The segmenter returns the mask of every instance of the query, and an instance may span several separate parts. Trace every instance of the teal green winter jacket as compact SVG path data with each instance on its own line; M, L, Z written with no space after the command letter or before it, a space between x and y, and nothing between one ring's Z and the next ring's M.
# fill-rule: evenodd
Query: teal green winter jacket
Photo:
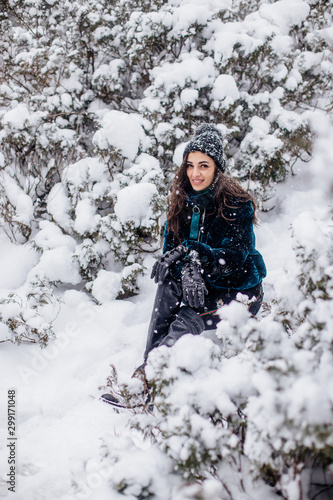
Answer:
M188 247L188 253L192 250L196 250L199 255L204 277L207 285L215 289L228 289L243 290L251 288L259 284L266 275L266 267L262 256L255 247L255 237L253 229L253 207L251 201L244 202L239 198L231 202L232 207L225 207L223 211L225 218L218 214L214 204L214 192L209 188L202 192L196 192L191 189L186 206L181 214L180 223L180 241L175 239L173 233L168 231L167 224L165 228L163 254L176 246L181 242ZM176 263L170 269L171 275L177 280L181 280L181 270L188 257Z

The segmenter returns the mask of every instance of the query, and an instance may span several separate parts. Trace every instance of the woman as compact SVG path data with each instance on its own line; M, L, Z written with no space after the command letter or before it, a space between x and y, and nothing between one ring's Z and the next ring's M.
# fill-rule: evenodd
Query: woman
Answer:
M253 316L258 312L263 298L262 281L266 274L266 269L262 256L255 248L255 240L253 226L256 221L256 206L252 196L248 193L235 181L225 175L225 163L222 134L214 125L204 124L197 128L194 138L186 145L183 155L183 162L175 176L164 238L163 254L154 264L151 276L158 284L148 335L143 364L139 369L143 371L149 352L160 345L172 346L182 335L191 333L197 335L206 330L215 329L220 319L217 313L218 308L233 301L240 292L249 298L249 311Z
M255 238L252 225L256 222L256 206L252 196L248 193L235 181L225 175L225 160L221 133L214 125L204 124L198 127L194 137L186 146L183 155L183 162L175 176L171 196L171 201L165 230L163 254L152 269L152 277L159 283L149 329L145 355L145 361L151 349L161 345L172 346L180 336L187 333L200 334L203 330L214 329L219 321L217 310L221 305L230 303L240 292L249 298L249 311L254 315L258 312L263 298L262 281L266 274L266 269L262 256L255 248Z

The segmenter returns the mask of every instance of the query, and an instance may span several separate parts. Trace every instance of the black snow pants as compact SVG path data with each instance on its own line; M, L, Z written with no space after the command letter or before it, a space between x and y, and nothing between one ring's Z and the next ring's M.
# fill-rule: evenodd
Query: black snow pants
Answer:
M169 276L163 283L158 285L150 323L149 327L146 347L144 356L145 362L150 351L156 347L163 345L172 346L182 335L190 333L196 335L200 334L205 330L210 330L215 329L220 320L219 316L216 314L217 310L221 305L229 303L236 298L239 292L254 300L250 304L249 311L254 317L259 310L263 299L263 292L261 283L250 289L240 291L231 289L221 290L209 288L208 294L205 298L205 306L198 308L192 308L187 305L182 304L182 289L181 284Z

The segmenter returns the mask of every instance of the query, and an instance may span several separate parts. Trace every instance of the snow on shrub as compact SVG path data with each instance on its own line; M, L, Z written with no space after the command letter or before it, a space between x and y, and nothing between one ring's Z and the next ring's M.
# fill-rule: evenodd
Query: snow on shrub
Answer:
M50 341L55 340L55 333L53 327L53 323L59 313L61 302L61 298L54 293L56 283L52 281L45 276L36 274L36 276L31 278L24 287L17 291L9 293L7 297L0 299L0 322L6 326L6 331L5 336L0 342L10 341L19 345L23 342L30 343L36 343L41 347L46 347Z
M117 192L133 182L153 182L164 197L170 185L175 146L189 138L200 121L211 121L223 128L226 152L232 172L255 192L261 204L270 197L275 183L285 177L297 158L309 158L317 128L310 112L316 106L317 122L326 117L326 103L317 106L316 95L326 91L331 80L332 62L330 29L331 15L319 4L312 6L301 0L254 4L209 2L205 8L198 3L148 1L137 3L80 2L49 3L46 9L31 10L30 2L13 1L5 4L1 25L4 56L4 80L0 90L4 105L0 113L2 157L1 162L8 177L1 192L1 217L10 236L30 238L33 224L30 212L37 220L52 217L66 233L95 242L94 227L99 239L113 233L115 258L127 266L138 262L137 256L127 263L124 254L138 255L142 249L142 235L151 230L151 225L119 227L117 217L101 220L101 210L114 214ZM144 153L159 162L159 173L148 180L130 171ZM28 211L13 202L8 192L9 176L31 201ZM90 178L75 188L72 184L72 164ZM157 213L165 203L153 196L150 208ZM103 252L92 250L91 260L96 261L104 259ZM83 261L90 254L78 248L76 259ZM131 248L127 250L119 242L125 234ZM97 179L100 168L104 169L104 183ZM75 166L88 161L91 167ZM80 200L68 201L72 196L79 196Z
M243 494L273 499L277 493L287 500L296 500L309 492L305 471L315 458L323 467L331 461L333 445L332 407L333 401L332 368L333 364L332 345L333 320L332 309L333 292L332 239L331 215L322 208L298 215L293 222L294 262L286 276L289 286L279 287L269 310L261 314L259 321L249 315L245 298L240 293L235 301L219 310L221 320L216 329L216 341L200 336L185 335L172 348L160 347L149 353L146 375L151 388L155 408L152 415L134 415L132 425L151 438L172 461L174 471L186 482L199 482L202 496L204 482L213 478L219 483L226 498L241 498ZM244 487L243 477L251 478L252 486Z
M117 195L117 200L115 206L115 212L122 224L132 221L138 228L141 224L146 226L152 215L152 211L150 207L151 203L152 197L157 195L157 190L155 185L150 183L141 183L137 185L128 186L120 190Z
M256 472L251 471L251 463L247 457L243 455L243 450L247 421L243 411L248 398L256 393L254 385L249 382L255 370L251 363L251 359L244 354L241 359L237 356L227 359L222 355L221 346L205 338L193 336L189 334L181 338L172 348L162 347L154 350L149 355L146 373L154 399L154 413L142 415L137 412L131 419L131 425L142 432L146 439L153 439L153 443L169 458L173 473L182 480L179 495L196 494L205 499L214 498L252 498L251 489L255 498L276 498L274 491L256 476ZM250 483L245 486L244 478Z
M110 301L115 299L118 295L121 283L121 274L101 269L98 273L96 278L93 283L91 288L91 292L93 296L99 303L103 303L105 301Z
M119 152L123 157L133 161L138 155L140 149L143 149L143 145L146 141L146 136L139 122L140 117L138 115L136 120L134 115L129 114L116 110L112 110L106 113L105 113L101 120L101 127L94 135L92 139L93 143L97 146L99 150L107 150L109 155L112 148Z
M54 336L53 323L61 302L57 286L83 288L100 304L138 292L138 276L143 273L146 253L160 251L160 234L175 163L181 162L184 145L201 121L214 122L223 132L229 171L254 193L261 207L271 196L277 183L293 172L295 161L313 158L314 184L332 199L332 124L331 120L332 44L332 13L324 2L290 0L247 2L240 0L220 2L140 0L48 2L33 9L30 1L13 0L4 2L0 20L0 43L2 48L0 130L0 223L11 240L35 249L37 255L24 281L0 299L0 318L5 341L32 342L45 346ZM314 456L323 463L332 461L332 268L332 220L325 207L310 209L291 222L295 256L274 281L275 298L257 320L249 317L242 297L221 310L221 321L216 332L216 343L203 338L184 337L172 349L160 348L150 354L146 373L153 389L155 411L133 417L132 425L143 432L143 441L108 442L108 449L114 467L110 483L119 496L166 499L274 498L297 499L303 494L302 471ZM150 447L154 442L148 460L145 447Z
M71 165L63 172L63 184L67 189L59 189L57 196L66 197L63 205L67 210L63 213L53 207L53 190L49 196L48 209L58 218L57 223L68 231L75 239L77 244L73 254L74 261L79 263L81 277L88 282L85 285L87 292L92 290L93 282L100 270L104 267L111 273L117 272L120 279L112 282L119 284L115 297L137 293L137 277L144 272L142 252L155 250L159 244L160 224L160 217L165 204L165 199L158 196L156 183L159 187L162 177L159 162L147 154L141 154L123 170L113 173L104 161L93 157L84 159ZM119 137L123 137L123 131L119 130ZM72 214L71 222L68 219L68 214ZM119 269L118 261L124 267Z

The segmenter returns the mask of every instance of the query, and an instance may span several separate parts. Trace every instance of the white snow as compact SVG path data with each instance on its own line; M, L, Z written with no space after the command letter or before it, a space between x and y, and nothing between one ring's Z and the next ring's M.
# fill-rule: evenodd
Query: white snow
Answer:
M189 105L194 105L199 94L197 89L184 89L181 93L180 98L181 102L184 106Z
M231 75L219 75L215 81L213 87L212 94L213 98L219 101L229 97L233 101L239 98L239 92L236 83L234 79Z
M117 84L119 76L119 72L124 65L124 61L121 59L114 59L108 64L102 64L94 73L92 79L94 83L98 83L100 81L106 84L110 85L111 88L115 88ZM95 34L96 37L96 31ZM105 28L104 31L105 33Z
M155 81L155 87L164 87L166 94L170 94L177 86L181 87L185 87L187 81L190 80L195 82L197 90L208 84L212 80L216 73L214 66L213 61L210 57L200 60L192 54L184 54L182 62L172 63L166 63L159 67L154 68L151 73Z
M79 273L78 266L73 260L73 253L68 246L63 245L49 250L43 253L38 264L32 269L31 274L39 274L46 277L52 281L59 281L65 283L77 284L81 282L81 278Z
M74 224L69 214L70 206L65 187L61 183L57 183L51 190L48 197L47 202L47 207L49 212L53 217L55 221L59 223L60 227L69 228Z
M40 118L43 115L39 112L31 112L28 108L26 104L20 103L12 109L8 111L4 114L3 119L4 124L8 125L17 130L24 130L25 127L29 126L33 126L37 124Z
M40 231L35 235L34 241L38 247L44 250L48 250L56 248L61 246L65 246L74 251L76 245L76 241L70 236L63 233L57 225L49 221L41 221L39 224Z
M6 188L6 193L11 204L15 207L16 211L15 219L21 223L29 225L33 217L33 206L31 198L26 194L20 186L4 171L2 174L2 181Z
M260 6L259 11L261 16L266 20L278 26L282 33L285 31L287 33L290 26L299 26L306 18L310 10L308 3L303 0L279 0L271 4L264 4Z
M117 194L117 201L115 205L115 212L118 216L121 222L124 223L132 221L137 227L141 224L147 224L151 215L151 210L150 203L153 195L157 194L157 190L155 185L150 183L142 183L128 186L121 190Z
M113 301L117 296L120 290L121 280L121 274L101 269L98 273L97 278L94 280L91 292L96 299L99 303L103 303L106 301Z
M73 185L78 186L82 183L86 181L98 181L102 180L106 169L107 168L105 164L97 158L93 157L88 157L78 161L68 166L65 170L64 176L64 180Z
M117 110L111 110L105 114L101 120L101 129L94 134L93 141L101 150L107 149L113 147L121 152L125 158L132 160L138 155L139 147L145 144L145 135L143 129L134 116Z
M156 285L146 277L141 279L142 291L138 297L122 301L115 300L120 281L118 273L100 270L91 292L100 305L95 304L85 293L73 290L65 291L60 312L54 323L57 339L42 351L38 346L2 344L0 354L2 371L1 398L6 401L8 387L14 387L17 395L17 429L19 440L18 485L24 485L24 499L76 498L72 483L74 477L80 495L99 500L118 497L116 492L111 493L107 483L111 480L115 483L125 478L131 485L127 494L135 495L153 477L166 478L171 461L154 446L149 444L127 426L131 414L118 414L96 399L101 392L98 387L104 384L112 363L116 366L121 381L128 381L135 367L141 363ZM172 395L173 404L182 405L185 391L189 403L199 397L207 411L215 405L226 414L232 414L235 407L233 402L244 389L246 379L249 402L257 390L261 396L253 399L247 411L253 422L264 430L270 421L269 431L272 435L279 431L283 421L276 412L274 393L275 381L265 372L253 373L253 367L249 360L232 357L216 370L211 368L211 343L208 339L186 336L176 344L168 369L171 377L183 370L184 374ZM307 245L313 244L312 233L319 244L324 236L314 221L324 216L320 209L322 198L321 190L308 188L315 166L299 165L296 176L279 186L273 203L279 207L277 217L262 213L261 225L256 229L258 246L264 255L268 269L265 287L266 300L270 301L276 293L288 293L294 262L290 224L298 240ZM1 250L2 259L1 278L2 294L9 288L17 288L25 281L27 273L44 272L52 279L60 279L65 283L79 283L79 275L71 258L74 240L63 234L55 224L44 221L34 240L45 252L37 264L38 255L26 247L10 244L3 235ZM300 378L290 390L290 417L296 417L304 411L310 412L314 424L330 415L326 400L318 388L331 369L332 362L328 358L316 378ZM116 211L123 221L132 221L136 224L147 215L150 197L157 193L154 184L132 184L119 192ZM235 303L221 313L227 326L235 328L247 321L242 305ZM214 448L216 435L203 419L198 418L191 423L207 446ZM255 436L250 433L246 445L246 453L257 458L265 456L265 448L259 449ZM188 449L185 440L169 441L175 456L185 457ZM73 183L85 176L87 171L77 169L66 172ZM255 118L252 124L257 133L265 133L265 123ZM207 491L219 493L220 483L211 482L205 486ZM164 491L166 500L172 486L171 482L155 487ZM110 461L102 454L103 444L111 450L114 458ZM299 358L294 361L299 366L307 367L312 360ZM170 357L170 350L165 348L155 352L157 359L164 354ZM7 449L1 448L0 455L1 463L7 463ZM270 498L271 493L265 490L252 498ZM281 275L285 276L285 292L279 285ZM97 180L101 180L102 171L94 171ZM274 331L266 333L273 340ZM278 450L281 445L277 440L274 445ZM4 419L5 403L1 411ZM169 426L174 425L170 416ZM153 263L147 260L147 268Z
M96 218L99 217L95 215L95 211L89 199L85 197L85 199L78 201L75 212L75 222L74 227L77 232L81 234L84 234L95 228L96 224Z
M178 58L161 57L147 76L151 82L141 99L128 99L129 112L117 111L96 98L87 108L100 126L92 138L98 154L63 166L61 182L54 185L45 199L49 220L37 221L29 192L31 177L23 174L18 183L6 172L2 172L1 185L14 211L14 223L31 225L32 233L28 243L9 238L6 223L0 229L0 299L12 298L1 305L0 340L0 454L0 496L21 500L115 500L154 497L158 500L231 500L273 500L279 498L265 482L255 480L250 463L269 464L272 452L292 453L298 443L307 446L333 446L331 429L333 398L332 301L321 297L319 288L314 303L310 291L298 288L302 257L306 276L314 284L332 274L332 242L333 130L330 117L305 105L303 114L280 106L284 92L296 90L303 84L301 70L322 65L329 77L333 70L328 57L307 51L295 55L292 69L281 63L272 77L280 85L271 93L264 89L251 98L223 68L238 49L246 58L268 41L277 54L287 54L293 45L289 27L299 27L306 18L313 2L290 0L262 3L259 9L238 22L218 22L221 9L233 15L233 0L168 0L157 12L140 13L137 9L130 14L131 30L126 34L139 44L157 22L167 28L167 41L176 36L182 49ZM265 203L256 232L257 246L266 261L268 275L264 282L264 306L257 319L249 318L243 297L219 310L220 322L216 331L194 337L185 334L172 349L164 347L151 352L146 375L167 378L156 403L170 405L168 419L162 411L134 417L130 412L117 413L98 399L114 364L120 381L133 393L141 384L130 376L142 362L156 285L148 276L155 258L146 255L142 267L125 248L117 263L112 251L122 249L120 231L129 226L150 228L154 215L151 201L160 201L157 183L165 180L154 150L166 138L179 140L172 159L179 166L185 146L183 112L193 112L194 122L205 118L195 104L206 87L212 89L213 112L245 97L253 116L241 147L255 149L258 144L269 158L281 147L282 141L272 130L272 122L287 134L309 124L316 137L310 163L298 159L289 178L277 185L274 197ZM44 130L38 129L43 114L18 101L11 88L1 84L1 93L13 98L11 107L0 110L3 127L0 134L14 133L21 141L28 128L38 131L38 145L47 148L49 138ZM72 61L56 92L50 88L43 101L48 112L74 109L79 98L89 100L89 92L81 97L85 72ZM193 452L209 451L210 458L222 457L212 475L195 484L181 481L174 462L188 460ZM16 393L17 471L17 494L8 494L7 402L9 389ZM15 319L14 333L22 332L22 317L30 327L47 327L51 322L56 336L45 348L26 342L19 346L8 342L9 326L4 323ZM122 87L123 59L115 58L110 62L97 61L91 84L114 91ZM78 258L86 259L103 256L104 267L84 292ZM128 299L116 300L124 281L145 267L148 274L139 277L140 293ZM70 148L78 136L67 127L67 117L58 116L55 120L54 138ZM240 445L240 435L231 430L242 418L237 409L242 408L248 420L244 450L235 467L229 458ZM145 134L154 125L139 114L148 110L158 116L169 103L175 120L157 119L154 145ZM95 243L91 235L104 217L97 212L96 204L106 193L109 197L101 239ZM44 277L56 283L53 294L46 288L41 315L34 281ZM288 470L282 477L283 493L288 500L299 498L298 486ZM196 52L185 37L197 26L205 40L203 52ZM114 18L96 5L96 12L78 12L97 25L101 14L112 24ZM32 66L38 54L37 50L19 52L15 62ZM281 326L276 300L290 312L288 335ZM332 27L309 35L309 43L315 35L333 45ZM93 37L96 47L109 33L109 28L96 28ZM125 162L104 161L105 153L119 151ZM268 119L257 116L255 109L264 103L270 106ZM323 444L314 431L319 425L330 429ZM216 426L211 423L219 411L229 423ZM156 442L139 433L140 425L147 432L153 426ZM23 45L33 35L16 31ZM308 322L297 326L297 318L306 312ZM0 167L7 168L5 155L0 152ZM37 15L38 1L29 14ZM136 88L136 74L128 84ZM233 131L218 123L223 133ZM203 54L209 50L214 59Z
M38 263L38 253L28 245L16 245L10 242L6 236L2 234L0 241L0 262L1 260L0 272L1 294L8 289L14 288L15 289L23 285L26 280L28 272Z

